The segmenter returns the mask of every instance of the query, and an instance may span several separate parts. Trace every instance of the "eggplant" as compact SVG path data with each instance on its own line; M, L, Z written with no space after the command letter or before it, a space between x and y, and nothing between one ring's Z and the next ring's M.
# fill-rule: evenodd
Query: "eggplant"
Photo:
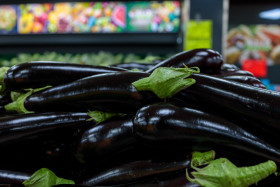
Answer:
M84 107L84 111L96 109L103 111L123 112L124 113L128 112L130 113L135 111L141 106L150 102L158 100L155 94L151 92L138 92L132 84L135 81L148 76L148 73L140 72L118 72L116 73L112 73L90 76L70 83L57 86L32 94L25 99L24 106L28 111L49 111L56 110L59 105L75 104Z
M148 144L158 146L162 145L166 146L183 145L192 142L210 142L216 145L221 145L239 150L268 159L274 160L278 162L280 161L280 150L275 148L262 140L233 123L200 110L184 107L184 108L169 104L155 104L146 106L138 110L133 121L133 130L137 140Z
M102 172L94 176L88 178L79 183L86 185L119 185L130 184L145 180L157 176L163 176L172 173L180 171L184 171L186 168L190 166L190 159L189 158L180 161L162 162L158 162L151 160L144 160L136 161L119 166Z
M226 63L222 64L220 71L233 71L240 70L240 68L233 64L229 64Z
M241 83L250 85L256 87L266 89L265 85L257 78L252 76L238 75L228 75L224 74L222 75L213 75L216 77L226 79L226 80L233 81Z
M11 102L12 101L11 98L9 94L2 96L1 94L0 97L0 106L3 106Z
M8 184L12 186L25 186L21 183L24 181L28 179L32 174L24 172L11 171L7 170L0 170L0 184L2 184L1 187L4 184Z
M120 151L129 147L133 147L135 145L136 141L133 136L132 127L132 116L125 116L116 119L112 119L99 124L84 131L82 135L77 144L77 154L79 159L87 163L96 161L96 157L104 157L105 155L109 155L115 152Z
M0 118L0 145L3 145L14 142L19 142L25 139L38 136L44 133L49 133L53 131L57 131L59 129L66 129L72 127L77 127L84 126L90 123L94 124L94 121L90 122L86 121L90 118L86 112L48 112L46 113L38 113L19 115L13 115Z
M145 63L129 62L131 63L126 63L114 65L113 67L121 68L125 69L130 70L136 69L142 71L146 71L156 65L156 63Z
M85 77L103 73L110 73L112 72L127 71L124 69L114 67L110 67L96 66L76 64L57 62L39 61L35 62L23 63L12 67L5 73L4 78L4 82L6 89L15 91L32 88L39 88L47 86L54 86L70 82Z
M252 121L263 125L264 127L273 131L276 130L278 133L280 129L280 107L280 93L275 91L269 90L264 89L219 78L213 76L202 74L194 74L190 76L190 77L196 80L196 84L195 84L190 87L179 92L178 95L182 100L187 100L191 98L195 98L212 106L213 107L219 106L224 108L224 109L248 119Z
M230 71L226 70L227 71L221 71L219 72L214 74L214 75L221 76L226 76L235 75L244 76L248 76L255 77L252 73L244 70L234 70Z
M201 72L206 73L215 73L219 72L221 67L223 63L223 60L222 55L217 52L210 49L193 49L195 50L184 51L173 56L159 63L145 72L149 73L153 72L156 68L161 67L168 67L181 68L185 65L189 67L199 67Z

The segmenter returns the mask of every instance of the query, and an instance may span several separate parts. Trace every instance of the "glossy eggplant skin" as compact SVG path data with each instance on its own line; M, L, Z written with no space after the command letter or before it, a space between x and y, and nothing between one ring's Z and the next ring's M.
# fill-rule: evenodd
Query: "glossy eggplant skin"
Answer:
M132 84L135 81L150 75L148 73L140 72L118 72L114 73L102 74L88 77L66 84L53 87L31 95L24 100L24 105L27 110L32 111L53 110L57 109L57 105L62 105L65 103L75 103L84 107L86 111L89 109L96 109L104 111L123 112L133 112L146 103L157 100L156 95L151 92L138 92Z
M266 89L265 85L257 78L252 76L240 75L229 75L223 74L225 75L215 75L215 77L226 79L226 80L233 81L241 83L250 85L255 87L260 88Z
M12 101L10 95L8 94L3 96L0 95L0 106L3 106L11 102Z
M85 77L103 73L108 73L121 71L125 71L124 69L112 67L95 66L57 62L40 61L38 62L32 62L16 65L12 67L5 73L4 80L5 85L7 90L19 90L31 88L39 88L47 86L53 86L71 82L78 79Z
M272 146L246 131L240 127L222 118L219 118L203 111L185 107L181 108L170 104L162 103L160 104L155 104L146 106L140 109L135 116L133 123L134 123L133 129L136 139L143 142L157 146L162 144L166 145L171 144L169 145L185 144L191 141L194 142L211 142L217 145L221 145L233 148L257 155L267 159L271 159L280 162L280 151Z
M10 184L12 186L23 186L21 187L25 186L21 183L24 181L28 179L31 175L31 174L23 172L12 171L6 170L0 170L0 184Z
M222 71L222 70L219 72L214 74L214 75L221 76L227 76L234 75L245 76L249 76L254 77L254 75L250 72L243 70L237 70L231 69L233 70L228 70Z
M114 65L113 67L123 68L124 69L131 70L135 69L143 71L146 71L156 65L156 63L142 63L132 62L130 63L126 63Z
M78 157L84 162L88 163L95 162L98 157L100 158L113 153L134 145L137 142L133 136L133 131L132 116L125 116L118 118L103 122L99 124L84 131L82 135L77 144L77 153Z
M9 94L2 96L1 94L0 97L0 117L6 114L7 113L4 107L5 105L11 102L12 102L11 98Z
M208 75L202 74L194 74L189 76L196 80L196 83L190 87L181 91L178 95L179 97L187 99L191 98L195 98L212 106L220 106L227 110L244 117L251 121L259 123L263 125L267 129L280 131L280 107L280 93L273 91L260 88L236 82L223 79Z
M185 51L177 54L159 63L150 69L145 72L152 73L156 68L161 67L172 67L181 68L185 65L189 67L199 67L201 72L206 73L214 73L219 72L221 67L223 63L223 60L222 55L217 52L210 49L195 49L193 50Z
M67 128L76 126L77 127L85 125L89 123L95 123L93 122L86 122L90 118L86 112L48 112L46 113L38 113L19 115L13 115L0 118L0 145L4 145L13 142L18 142L24 139L29 138L34 136L38 136L43 133L47 133L51 131L56 131L62 128Z
M222 64L220 71L233 71L240 70L240 68L233 64L229 64L226 63Z
M180 171L184 171L188 167L190 166L190 158L183 160L179 161L165 162L158 162L151 160L144 160L136 161L119 166L102 172L85 180L79 183L86 185L121 185L134 183L139 181L161 175L164 175Z

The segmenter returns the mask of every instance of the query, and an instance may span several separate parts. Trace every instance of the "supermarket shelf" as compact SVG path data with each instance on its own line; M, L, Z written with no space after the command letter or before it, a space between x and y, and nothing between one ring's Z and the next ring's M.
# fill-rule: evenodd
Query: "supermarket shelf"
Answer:
M48 34L42 35L12 35L0 36L0 54L15 54L20 52L33 53L37 53L48 51L54 51L64 53L68 52L73 53L94 52L103 51L101 50L116 53L126 52L127 53L139 53L145 54L150 53L161 54L165 54L177 52L182 50L182 37L177 33L133 33L125 34L123 33L119 34L106 33L102 34L58 34L52 35Z

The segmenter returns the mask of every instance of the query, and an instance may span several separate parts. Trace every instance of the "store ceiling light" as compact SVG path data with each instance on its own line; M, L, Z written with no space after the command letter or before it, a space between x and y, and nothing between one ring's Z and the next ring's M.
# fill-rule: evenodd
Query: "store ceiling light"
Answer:
M259 15L260 18L267 19L276 20L280 19L280 8L276 8L278 9L274 9L266 11L261 12Z

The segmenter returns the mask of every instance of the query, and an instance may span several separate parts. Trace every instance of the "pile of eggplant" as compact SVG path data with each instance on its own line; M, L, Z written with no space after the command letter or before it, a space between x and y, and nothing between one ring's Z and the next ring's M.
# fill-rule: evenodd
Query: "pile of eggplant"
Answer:
M12 67L0 72L1 94L0 105L0 146L1 150L0 169L0 184L9 184L13 186L23 186L22 182L28 179L33 173L41 168L48 168L58 176L75 181L75 185L56 185L60 186L200 186L188 181L186 177L186 168L190 168L191 155L192 151L204 151L215 150L218 157L226 157L238 166L252 165L271 160L278 165L280 161L280 93L267 90L261 81L248 72L244 71L233 65L225 64L222 57L218 52L208 49L196 49L179 53L161 62L138 66L131 62L131 69L127 63L125 67L109 67L82 65L58 62L34 62L24 63ZM201 73L195 73L190 76L196 83L165 100L160 99L152 91L138 91L131 83L150 76L153 71L160 67L168 67L181 68L186 67L198 67ZM256 184L259 186L279 186L280 181L278 176L272 175ZM89 115L90 111L100 111L111 114L109 119L99 121ZM130 71L136 67L140 71Z

